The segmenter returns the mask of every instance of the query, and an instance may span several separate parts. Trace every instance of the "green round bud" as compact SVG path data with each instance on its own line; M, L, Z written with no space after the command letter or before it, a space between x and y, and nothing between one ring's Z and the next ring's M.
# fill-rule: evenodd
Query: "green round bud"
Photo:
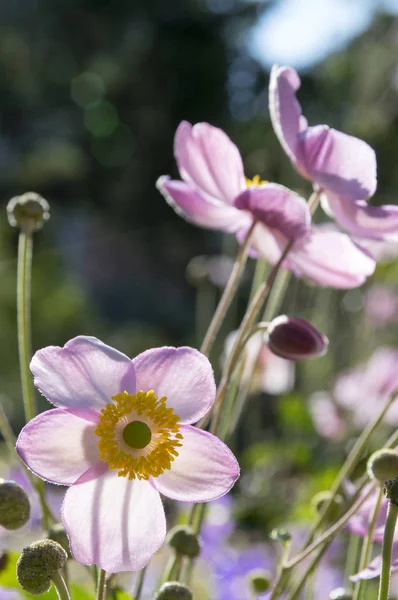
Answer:
M382 449L373 453L368 460L367 465L367 471L370 478L375 479L383 485L386 480L390 480L398 475L398 452L390 449Z
M0 525L9 530L14 530L19 528L26 524L29 519L30 513L30 504L29 499L25 491L20 485L13 481L6 481L2 479L0 481Z
M341 587L331 591L329 595L329 600L352 600L353 596L352 592Z
M342 515L344 511L344 501L343 497L338 493L333 499L326 513L325 518L326 523L333 523L339 519ZM318 493L313 497L311 501L311 505L315 512L319 514L323 513L325 507L332 497L331 491L325 490Z
M49 590L52 578L60 568L65 566L67 559L67 552L56 542L48 539L35 542L23 549L21 554L17 562L17 578L19 583L23 589L34 595L39 595L44 593Z
M14 197L8 202L7 211L8 221L12 227L18 227L26 233L31 233L41 228L46 220L48 220L50 215L49 212L50 208L48 202L38 194L34 192L28 192L22 195Z
M270 573L264 570L260 569L254 569L249 575L252 588L255 594L260 594L266 592L270 587L272 578Z
M178 582L167 582L161 586L160 590L154 595L154 600L193 600L193 596L191 590L186 586Z
M56 523L50 527L47 538L56 542L61 545L64 550L68 553L68 556L71 556L70 549L69 540L65 530L61 523Z
M173 548L177 554L191 558L196 558L200 553L200 544L197 536L189 526L175 526L169 533L167 539L169 546Z
M385 483L384 490L384 494L391 504L398 507L398 476L391 480L387 480Z

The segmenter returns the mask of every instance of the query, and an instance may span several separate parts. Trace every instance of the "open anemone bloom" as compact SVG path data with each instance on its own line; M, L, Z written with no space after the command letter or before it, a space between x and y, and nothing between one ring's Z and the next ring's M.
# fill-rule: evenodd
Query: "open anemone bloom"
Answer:
M69 536L72 554L79 563L96 565L111 573L140 570L161 546L165 538L166 526L160 493L175 500L198 502L208 501L224 495L233 485L240 473L237 461L226 445L216 437L190 425L207 413L215 398L214 375L208 359L198 351L188 347L174 348L166 347L149 350L132 359L92 337L80 336L69 341L63 348L50 346L37 352L30 363L35 384L43 395L57 407L36 417L24 427L17 441L17 451L29 468L40 477L51 482L69 486L61 510L63 524Z
M252 181L245 179L242 159L236 146L223 131L206 123L199 123L193 126L183 121L176 131L174 150L182 181L172 180L166 175L158 179L157 187L172 207L189 221L199 226L236 234L241 243L253 223L257 223L252 236L252 252L273 264L277 263L288 243L294 241L294 247L282 265L299 277L304 276L321 285L342 288L358 287L374 271L375 261L366 252L354 244L347 235L319 227L311 227L311 213L303 198L281 185L262 181L257 176Z
M348 135L324 125L309 127L307 121L303 116L296 93L302 83L296 71L288 67L280 67L275 65L271 72L269 90L269 109L274 130L285 152L299 173L314 184L315 189L322 190L322 204L326 212L334 218L340 226L351 234L360 238L383 239L398 240L398 207L391 205L376 207L368 206L367 199L375 193L377 183L375 154L372 148L362 140Z

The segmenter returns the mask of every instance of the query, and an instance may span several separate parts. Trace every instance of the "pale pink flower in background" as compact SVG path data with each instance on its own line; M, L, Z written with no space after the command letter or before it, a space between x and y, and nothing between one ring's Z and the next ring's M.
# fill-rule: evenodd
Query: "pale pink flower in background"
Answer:
M51 482L69 486L62 507L62 522L68 534L74 559L84 564L95 564L111 573L140 570L161 546L165 538L166 524L160 493L173 499L192 502L203 502L222 496L232 487L239 474L237 461L226 445L216 437L190 425L207 413L215 398L215 383L212 368L207 358L198 351L188 347L176 348L166 347L149 350L132 359L92 337L80 336L69 341L63 348L51 346L38 351L32 359L31 366L36 386L47 399L58 407L36 417L23 428L17 443L17 451L29 468L40 477Z
M398 322L398 287L393 287L385 285L378 285L374 284L367 290L365 300L365 314L374 327L385 327Z
M312 394L309 399L309 409L316 431L323 437L338 442L344 440L347 434L347 424L340 413L329 392L325 391L319 391Z
M346 371L337 378L333 392L334 397L339 406L352 411L353 422L358 426L362 426L382 410L383 405L393 393L398 394L398 348L381 347L376 350L367 363ZM398 425L398 403L396 400L392 405L384 417L384 421L392 425Z
M272 353L265 342L264 335L261 331L250 337L244 348L244 363L241 384L245 385L252 381L251 388L251 392L254 393L261 391L269 394L278 395L291 391L294 387L295 375L295 367L293 362L279 357ZM231 352L233 346L237 335L237 331L233 331L227 337L225 341L224 354L224 360L228 357Z
M335 219L340 226L351 234L361 238L390 239L398 240L398 206L390 205L371 207L365 201L375 193L377 184L375 151L365 142L324 125L309 127L307 121L303 116L296 94L301 84L300 78L295 70L284 66L280 67L275 65L271 70L269 89L269 109L274 130L284 150L299 173L313 183L316 189L322 190L322 204L326 212Z
M244 176L242 159L237 148L223 131L206 123L199 123L193 126L183 121L177 129L175 140L175 156L183 181L171 180L167 175L158 179L157 187L172 207L189 221L202 227L235 233L240 243L245 238L248 230L255 220L257 224L254 231L251 247L254 254L266 259L271 265L277 263L288 243L294 240L294 247L282 265L299 277L304 276L321 285L342 288L358 287L374 271L375 263L371 256L353 243L347 235L320 227L311 227L311 215L305 200L287 188L275 183L268 183L256 180L247 183Z

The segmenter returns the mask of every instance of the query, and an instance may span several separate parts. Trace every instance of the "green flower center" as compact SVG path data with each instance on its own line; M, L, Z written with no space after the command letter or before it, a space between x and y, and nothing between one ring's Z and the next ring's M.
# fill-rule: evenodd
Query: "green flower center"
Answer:
M142 449L146 447L151 441L152 435L151 430L147 424L141 421L132 421L124 428L123 433L123 438L124 442L132 448L137 449Z

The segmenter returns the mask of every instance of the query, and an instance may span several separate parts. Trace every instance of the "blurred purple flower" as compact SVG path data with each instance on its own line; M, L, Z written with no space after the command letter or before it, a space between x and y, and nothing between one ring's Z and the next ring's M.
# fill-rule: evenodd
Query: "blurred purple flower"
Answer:
M361 537L366 537L371 517L377 498L378 490L375 490L365 501L354 515L348 520L347 527L350 532ZM384 530L388 506L388 500L383 498L374 530L373 541L382 543ZM369 484L362 489L361 498L369 492L369 486L372 484ZM397 542L398 540L398 529L397 531Z
M378 239L398 239L398 206L390 205L375 207L368 206L366 200L374 194L377 185L376 170L376 157L373 149L365 142L324 125L309 127L306 119L302 116L301 107L296 97L301 81L296 71L288 67L280 67L275 65L271 72L269 90L269 110L274 130L284 150L300 174L311 181L317 189L322 190L322 204L326 212L334 218L343 229L358 237Z
M375 263L373 258L352 242L345 234L320 227L311 227L311 215L305 200L290 190L278 184L256 181L245 183L242 159L237 148L223 131L206 123L199 123L193 126L183 121L177 129L175 140L175 156L183 181L172 180L167 176L161 176L157 182L157 187L172 207L185 218L199 226L237 234L238 240L242 241L255 218L257 222L251 245L253 251L273 264L277 263L288 243L294 241L294 247L282 266L292 271L298 277L305 276L321 285L342 288L358 287L374 271Z
M365 306L365 313L372 324L376 327L384 327L391 324L398 323L398 289L383 285L372 285L366 293Z
M18 590L9 588L1 587L0 588L0 599L3 600L23 600L23 596L22 595Z
M392 393L398 393L398 348L379 347L373 354L367 364L349 370L338 377L334 387L334 397L339 405L354 412L353 418L356 425L361 426L368 422L373 416L381 410L383 404ZM398 425L398 402L394 402L384 418L385 422L394 425Z
M367 580L375 578L381 576L382 558L381 554L379 554L370 562L366 568L354 575L350 577L350 580L354 582L361 580ZM392 552L391 569L391 573L398 571L398 539L393 545ZM392 587L391 589L396 589Z
M253 373L251 392L255 393L259 391L277 395L289 392L293 389L295 377L295 367L293 362L277 356L270 350L265 342L264 335L262 332L258 332L249 338L244 350L244 364L241 382L243 384L247 384ZM237 331L229 333L225 341L224 354L224 360L230 353L236 337Z

